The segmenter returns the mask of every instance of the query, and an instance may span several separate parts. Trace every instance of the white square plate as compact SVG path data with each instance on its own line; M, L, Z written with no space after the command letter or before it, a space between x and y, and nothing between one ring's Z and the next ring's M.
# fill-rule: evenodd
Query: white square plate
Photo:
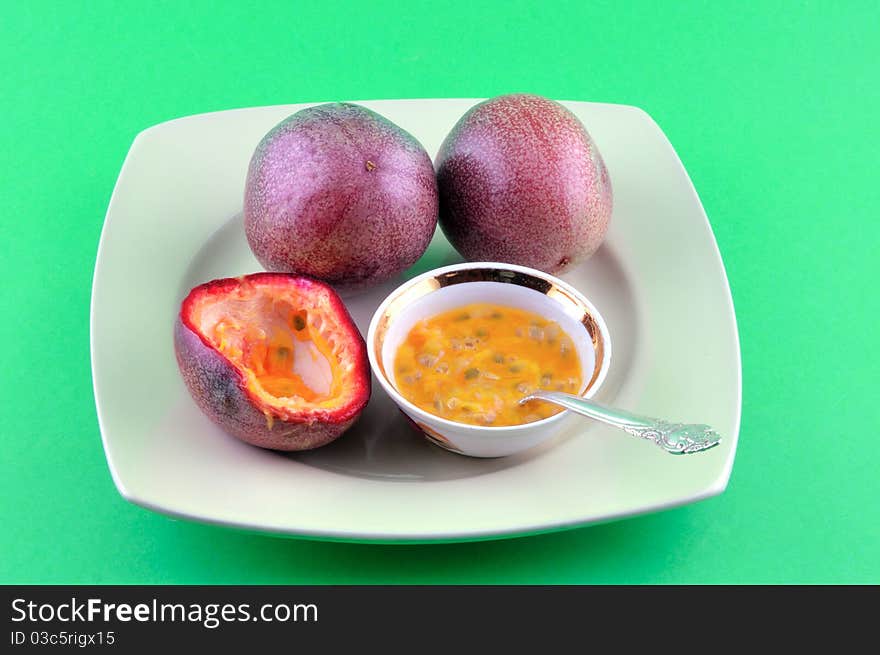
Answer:
M700 455L674 457L626 434L572 417L561 437L522 455L492 460L470 459L441 450L415 434L377 383L361 421L337 442L314 451L288 455L253 448L227 436L199 412L180 379L173 352L172 324L188 289L207 280L261 271L245 240L240 214L246 170L254 147L268 129L306 104L234 110L182 118L151 127L137 136L122 167L107 213L96 263L91 304L91 352L95 399L107 462L120 493L133 503L173 516L262 532L332 539L396 542L479 539L533 533L583 525L685 504L723 492L735 457L741 410L740 352L735 317L725 272L707 217L684 168L664 134L645 112L630 106L564 102L586 125L604 156L614 187L614 211L607 239L595 256L565 277L596 305L609 325L615 356L598 400L642 414L710 424L725 437L721 446ZM417 137L432 156L456 121L476 99L363 101ZM403 278L345 301L363 333L375 307ZM406 277L459 259L438 230L427 253Z

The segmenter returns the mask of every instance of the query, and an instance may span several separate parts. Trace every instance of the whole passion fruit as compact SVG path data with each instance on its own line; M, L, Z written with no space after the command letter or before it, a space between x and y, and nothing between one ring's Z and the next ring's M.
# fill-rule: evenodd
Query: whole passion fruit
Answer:
M440 226L449 241L466 259L473 261L499 261L529 266L551 273L560 273L585 260L598 248L606 234L612 210L612 188L608 173L599 151L581 122L567 109L558 103L536 95L514 94L494 98L474 106L457 123L442 144L436 160L440 201Z
M261 140L252 157L246 180L244 200L244 223L248 242L257 259L267 270L300 273L324 280L343 292L382 283L414 264L429 245L437 223L438 204L436 180L431 159L423 147L412 135L382 116L362 106L345 103L331 103L300 110L280 123Z
M324 283L306 277L280 273L258 273L242 277L215 280L194 288L183 301L174 332L176 358L185 383L199 408L225 431L248 443L264 448L288 451L312 449L333 441L352 425L369 400L371 379L364 340L335 291Z

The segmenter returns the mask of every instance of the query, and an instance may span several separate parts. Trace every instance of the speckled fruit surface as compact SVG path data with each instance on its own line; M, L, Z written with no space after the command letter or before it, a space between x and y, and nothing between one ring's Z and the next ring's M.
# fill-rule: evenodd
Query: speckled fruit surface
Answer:
M430 156L412 135L378 114L362 106L345 103L331 103L304 109L282 121L263 138L254 152L248 172L244 201L244 217L247 239L257 259L269 270L303 273L321 279L342 290L362 288L382 283L412 265L426 249L437 224L438 204L436 181Z
M199 408L226 432L254 446L285 451L313 449L334 440L354 423L370 397L370 376L364 341L337 294L324 283L300 276L272 273L259 273L243 277L215 280L194 288L183 302L174 327L175 354L184 382ZM322 372L308 369L309 363L323 357L327 362L325 389L314 392ZM306 366L313 380L301 370Z
M612 210L612 188L608 173L599 151L581 122L566 107L540 96L516 94L493 98L474 106L458 121L441 146L436 161L440 199L440 225L447 238L464 257L473 261L501 261L529 266L553 273L560 273L585 260L599 247L606 233Z

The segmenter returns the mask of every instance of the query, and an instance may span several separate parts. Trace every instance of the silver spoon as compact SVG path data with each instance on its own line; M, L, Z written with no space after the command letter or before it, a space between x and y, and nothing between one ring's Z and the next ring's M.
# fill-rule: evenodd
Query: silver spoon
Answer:
M651 441L671 454L688 454L702 452L720 444L721 436L708 425L674 423L637 415L617 409L606 407L580 397L562 392L535 390L520 400L518 404L523 404L531 400L544 400L561 406L611 426L619 428L631 435Z

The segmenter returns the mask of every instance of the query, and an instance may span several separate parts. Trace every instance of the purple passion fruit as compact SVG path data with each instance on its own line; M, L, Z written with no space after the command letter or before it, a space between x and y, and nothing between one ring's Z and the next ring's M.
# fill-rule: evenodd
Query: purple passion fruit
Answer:
M254 446L289 451L312 449L333 441L352 425L369 400L371 381L365 343L336 292L324 283L301 276L272 273L259 273L242 277L216 280L194 288L183 301L174 332L176 358L186 385L199 408L225 431Z
M436 180L431 159L418 140L379 114L355 104L334 103L303 109L284 120L264 137L253 154L247 175L244 202L244 223L248 242L257 259L267 270L300 273L324 280L341 291L381 284L415 263L428 246L437 224L438 204Z
M483 102L470 109L458 122L442 144L436 160L440 201L440 226L447 238L460 254L470 261L501 261L534 267L552 274L559 273L585 260L599 247L606 233L612 209L612 188L606 167L596 146L580 121L562 105L539 96L518 94L502 96Z

